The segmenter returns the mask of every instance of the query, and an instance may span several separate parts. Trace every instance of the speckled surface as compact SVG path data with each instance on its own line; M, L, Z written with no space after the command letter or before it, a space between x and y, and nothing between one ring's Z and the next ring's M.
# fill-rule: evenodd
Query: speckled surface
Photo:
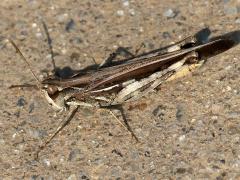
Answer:
M36 83L30 72L11 46L0 42L0 172L0 178L37 179L151 179L240 179L240 90L239 83L240 79L239 46L233 48L208 60L206 64L189 76L164 84L159 91L150 94L133 103L125 104L124 108L132 128L141 141L137 144L129 135L108 113L94 109L80 109L70 124L40 153L39 162L33 160L33 155L38 146L42 144L48 135L53 132L65 114L55 114L38 91L29 89L7 89L11 85L30 83ZM94 58L99 64L110 55L118 46L127 47L133 53L144 43L145 47L140 52L146 52L177 41L204 28L209 26L213 36L240 29L239 10L240 5L235 1L179 1L171 0L166 2L158 0L138 1L125 0L111 1L106 0L100 1L74 0L43 1L29 0L25 1L15 0L3 0L0 4L0 40L4 37L11 37L29 60L38 76L42 77L52 68L45 34L41 25L41 18L47 24L52 41L57 66L69 66L75 69L80 69L92 64Z

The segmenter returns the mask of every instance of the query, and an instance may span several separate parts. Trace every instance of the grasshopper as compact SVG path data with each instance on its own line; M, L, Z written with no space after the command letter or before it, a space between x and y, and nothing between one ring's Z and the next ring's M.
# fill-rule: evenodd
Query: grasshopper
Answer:
M31 68L28 62L14 42L10 40L9 41L27 64L38 83L37 85L49 104L57 111L65 111L70 109L69 115L50 137L40 149L42 149L57 135L72 118L77 111L79 107L85 106L86 107L109 108L113 106L121 105L126 102L133 101L145 95L155 89L163 83L184 76L204 63L205 59L231 48L235 44L232 40L225 38L219 38L202 44L197 42L196 36L191 36L183 40L167 47L134 57L116 62L112 60L103 62L97 69L84 71L67 78L62 78L55 76L50 76L42 81L39 80ZM133 137L137 140L137 138L126 123L127 128L131 133Z

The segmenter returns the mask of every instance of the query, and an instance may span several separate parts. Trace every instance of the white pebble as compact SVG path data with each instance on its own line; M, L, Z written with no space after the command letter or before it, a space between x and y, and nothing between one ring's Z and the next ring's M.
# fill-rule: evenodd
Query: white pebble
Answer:
M4 139L0 139L0 145L6 144L5 143Z
M235 20L235 23L240 24L240 18L239 18Z
M226 90L229 91L231 91L233 89L229 86L227 86Z
M35 24L34 22L32 25L32 28L36 28L37 26L36 22Z
M113 48L116 49L119 47L117 45L113 45Z
M123 16L124 15L124 11L122 10L117 10L117 15L119 16Z
M49 54L48 55L47 54L45 58L49 60L51 60L52 56L53 55Z
M65 157L63 156L60 157L60 162L63 163L65 161Z
M163 15L166 17L171 18L175 17L176 15L176 13L171 9L169 9L165 11Z
M43 159L43 163L47 165L49 167L51 164L49 160L47 159Z
M67 20L68 18L68 14L66 13L62 14L61 14L56 17L59 22L63 22Z
M229 65L225 67L225 70L229 70L233 67L230 65Z
M75 174L71 174L67 179L68 180L77 180L77 178Z
M41 38L42 37L42 33L39 32L35 34L37 38Z
M62 54L66 54L67 50L64 48L61 50Z
M14 152L15 154L19 154L20 151L17 149L15 149Z
M212 116L211 119L213 120L217 120L218 118L218 116Z
M133 9L129 9L129 11L130 15L134 16L135 14L135 10Z
M184 141L186 137L187 136L183 135L178 138L180 142Z
M197 120L193 118L192 120L191 118L191 123L197 122L195 121Z
M12 136L13 140L17 135L17 133L14 133Z
M139 28L139 32L143 32L144 30L142 26L140 27Z
M129 6L129 1L128 0L124 0L123 2L123 6Z

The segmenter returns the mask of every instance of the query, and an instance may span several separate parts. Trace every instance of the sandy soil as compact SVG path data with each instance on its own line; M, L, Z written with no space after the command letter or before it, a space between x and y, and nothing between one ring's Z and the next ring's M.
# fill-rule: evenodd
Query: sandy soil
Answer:
M15 52L13 48L0 41L0 138L0 179L66 179L70 180L81 179L219 179L240 179L240 100L239 73L240 69L239 58L239 45L226 52L209 59L205 65L189 76L164 84L159 91L150 94L133 103L129 103L124 106L130 125L140 140L138 144L108 113L94 109L81 109L67 127L40 153L39 161L34 160L33 155L49 134L53 132L65 114L55 114L38 91L31 89L8 89L12 85L30 83L34 84L35 80L26 66ZM204 28L209 27L213 36L237 30L240 26L239 11L240 4L235 1L207 1L201 0L197 1L123 0L112 1L62 0L55 1L17 0L3 0L0 4L0 38L9 37L13 39L31 63L37 76L41 78L52 70L50 54L41 20L47 24L51 38L57 66L62 67L69 66L74 69L80 69L93 64L93 57L99 64L110 55L118 46L127 47L134 53L143 43L145 46L140 53L146 52L177 41Z

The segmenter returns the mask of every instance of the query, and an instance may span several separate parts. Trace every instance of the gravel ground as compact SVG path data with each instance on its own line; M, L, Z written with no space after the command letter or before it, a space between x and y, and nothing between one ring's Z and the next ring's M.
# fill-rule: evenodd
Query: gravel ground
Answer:
M164 84L159 91L151 93L135 102L123 105L130 125L140 140L139 144L106 112L95 109L80 109L70 124L40 153L39 161L35 161L33 156L37 149L54 130L61 120L66 114L55 114L38 91L30 88L20 89L8 89L12 85L30 83L35 84L33 76L11 46L0 41L0 151L0 179L66 179L70 180L81 179L219 179L240 179L240 123L240 107L239 46L209 59L205 65L189 76ZM93 64L93 58L100 63L119 47L128 47L133 54L143 43L145 46L140 53L146 52L177 41L202 29L208 27L211 31L211 37L240 29L240 5L238 1L225 0L221 1L216 0L182 1L171 0L167 1L153 0L118 0L114 1L106 0L99 1L75 0L42 1L32 0L2 0L0 4L0 38L9 37L13 39L30 62L38 77L42 78L52 70L51 58L45 34L42 27L41 20L47 24L51 39L57 66L62 67L68 66L77 70Z

